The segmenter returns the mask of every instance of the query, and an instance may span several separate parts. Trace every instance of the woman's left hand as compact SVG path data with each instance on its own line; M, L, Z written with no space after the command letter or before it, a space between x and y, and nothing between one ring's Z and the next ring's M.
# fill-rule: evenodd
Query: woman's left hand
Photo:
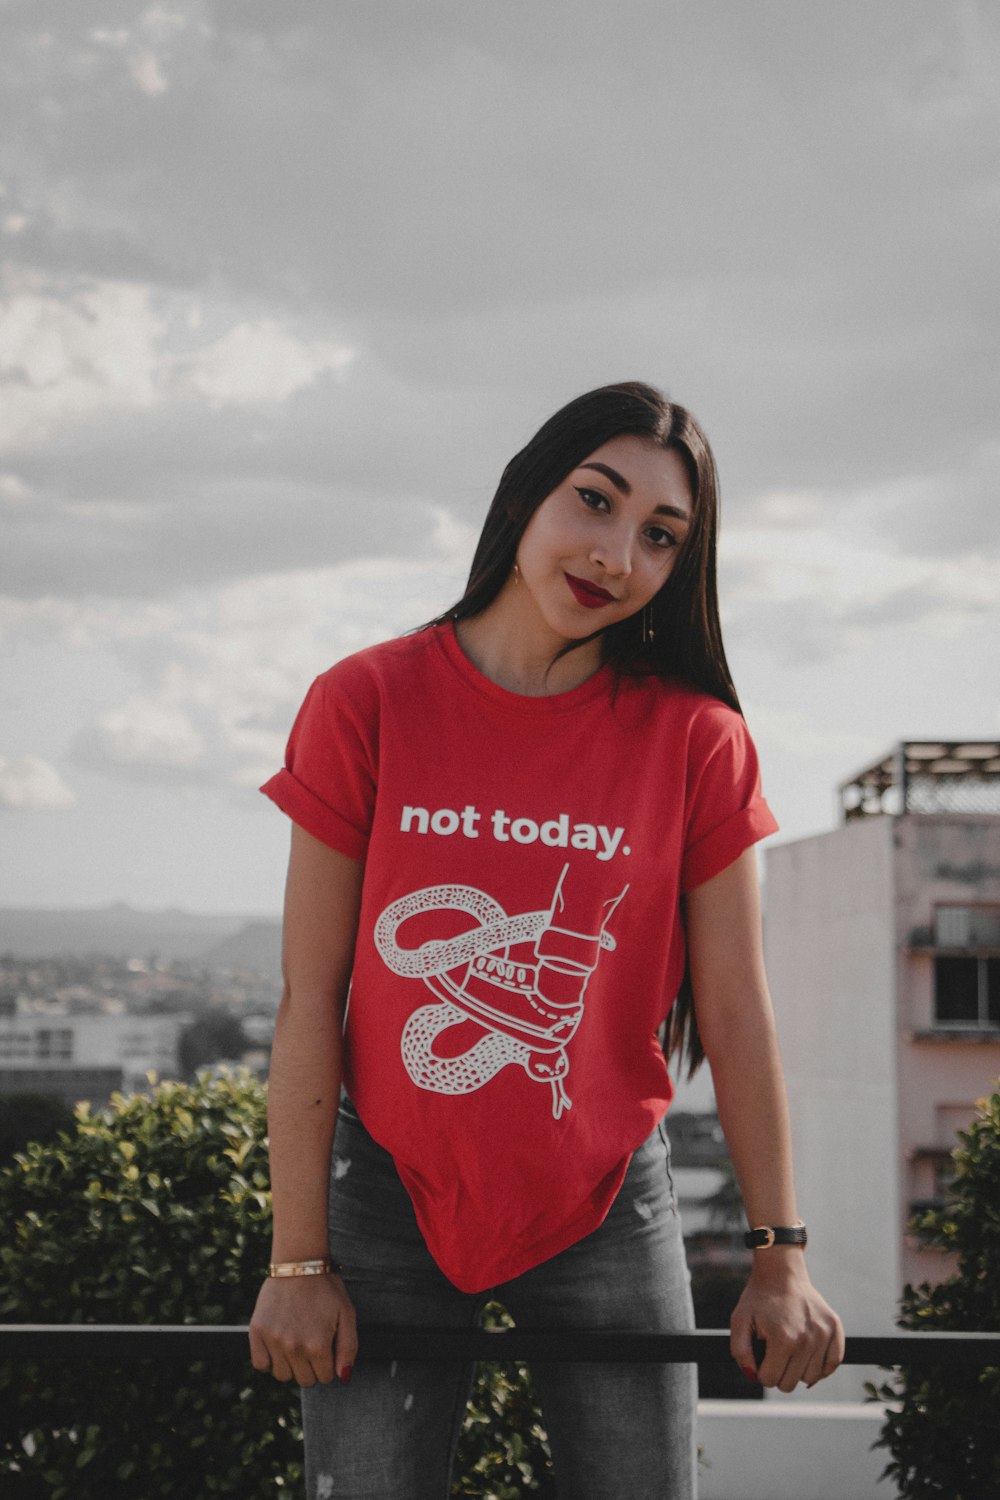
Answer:
M756 1252L752 1272L731 1319L731 1354L749 1378L757 1378L763 1385L790 1392L802 1381L809 1388L832 1373L844 1359L844 1335L841 1321L810 1282L802 1251L794 1247L774 1247ZM766 1347L759 1367L753 1349L754 1338L763 1342Z

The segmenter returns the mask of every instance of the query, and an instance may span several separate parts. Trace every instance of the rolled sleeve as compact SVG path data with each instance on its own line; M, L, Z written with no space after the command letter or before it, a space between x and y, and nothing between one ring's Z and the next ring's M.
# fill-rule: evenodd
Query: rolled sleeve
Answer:
M722 824L686 850L682 866L681 889L683 894L712 878L733 863L745 849L778 830L778 825L765 800L761 797L752 806L741 809Z
M334 669L314 681L297 715L289 737L284 767L259 788L293 821L322 842L353 859L363 860L367 852L374 806L376 782L373 724L365 722L358 709L364 706L364 694L351 693L351 683Z
M717 875L735 861L748 847L778 830L778 825L762 794L756 750L741 715L717 703L692 736L687 827L681 870L681 890L683 894Z
M283 767L259 789L296 823L317 839L351 858L363 860L367 851L368 833L356 828L287 769Z

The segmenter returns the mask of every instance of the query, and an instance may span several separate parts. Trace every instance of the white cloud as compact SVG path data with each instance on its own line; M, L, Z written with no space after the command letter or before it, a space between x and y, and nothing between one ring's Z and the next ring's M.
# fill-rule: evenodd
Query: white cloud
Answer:
M128 28L93 27L87 35L91 45L121 56L133 83L148 97L156 97L168 91L171 82L164 70L173 57L174 49L171 45L186 39L204 39L211 31L203 16L186 15L158 5L149 8L141 14L134 32Z
M0 807L12 810L60 810L75 806L76 796L56 769L37 756L27 755L16 759L0 757Z
M148 50L143 50L130 60L129 70L132 77L144 94L152 96L162 94L169 86L160 66L160 62L154 53Z
M192 22L190 17L178 11L172 11L161 5L155 5L148 8L140 17L140 28L159 41L168 40L177 33L186 31Z
M134 695L122 706L101 715L86 738L86 760L94 765L109 762L115 766L148 770L187 770L199 763L204 753L204 740L181 705L170 700L169 688L160 698Z
M217 340L188 357L177 360L177 386L187 385L216 403L236 403L272 400L283 401L295 392L313 383L318 376L328 371L345 372L354 359L354 350L329 341L299 341L272 318L238 324Z
M124 600L0 599L0 629L12 641L62 645L85 654L111 652L136 681L136 691L92 720L77 737L74 754L82 764L111 774L245 786L257 784L279 764L294 714L312 678L344 655L417 626L438 613L461 593L474 545L474 531L440 511L429 557L364 557L328 567L251 577L206 591L190 591L151 603Z
M166 327L154 308L150 288L127 283L93 280L81 286L56 286L41 277L23 274L8 278L5 297L0 302L0 378L5 390L0 415L0 443L41 443L64 424L113 407L148 407L154 399L158 341Z
M841 498L776 493L762 497L736 527L727 528L723 541L724 599L736 609L755 605L764 609L801 602L809 611L838 619L857 631L881 626L893 618L919 618L943 628L995 609L1000 593L1000 558L969 550L948 554L909 554L893 536L875 529L879 517L873 500L852 506ZM926 491L924 482L912 486L915 494Z
M130 34L128 30L124 28L111 29L107 28L94 28L88 34L88 38L97 45L119 50L127 45Z
M0 472L0 501L9 505L21 505L30 498L31 492L30 488L19 475L10 471Z
M138 283L95 279L70 282L31 273L8 274L0 302L0 384L5 395L0 412L0 445L39 445L71 423L122 410L146 408L201 396L214 405L284 401L328 371L344 374L354 359L354 350L330 339L301 339L275 318L237 321L213 341L179 354L169 344L181 328L187 344L204 316L189 300L157 295L152 287ZM216 307L213 322L230 321L233 311Z

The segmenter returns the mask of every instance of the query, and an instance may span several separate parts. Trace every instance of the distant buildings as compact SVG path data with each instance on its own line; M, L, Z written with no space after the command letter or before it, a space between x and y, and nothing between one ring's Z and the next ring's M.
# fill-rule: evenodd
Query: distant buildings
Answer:
M27 1012L0 1017L0 1096L27 1091L57 1095L72 1105L83 1098L102 1105L113 1091L138 1092L148 1088L148 1071L167 1077L177 1076L179 1034L189 1018L183 1015L149 1016L93 1014L43 1014Z
M84 1098L97 1108L106 1104L114 1091L129 1093L148 1089L150 1071L162 1079L183 1077L192 1069L224 1062L250 1067L265 1077L269 1061L269 1043L280 991L273 976L219 963L217 968L183 959L168 961L97 953L69 954L63 949L46 956L20 957L9 951L0 958L0 1097L26 1092L55 1095L72 1105Z
M946 1198L955 1132L972 1119L977 1099L992 1091L1000 1074L1000 741L905 742L840 788L844 822L835 831L768 849L766 951L791 1101L799 1200L810 1231L809 1263L813 1278L853 1332L880 1331L893 1326L903 1282L937 1281L951 1269L939 1253L920 1247L906 1229L912 1213Z

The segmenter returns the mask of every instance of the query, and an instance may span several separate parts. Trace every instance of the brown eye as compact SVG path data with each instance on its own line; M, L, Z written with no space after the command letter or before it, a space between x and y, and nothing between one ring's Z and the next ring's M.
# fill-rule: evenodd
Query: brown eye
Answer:
M600 492L584 487L577 487L576 492L588 509L600 511L609 509L607 498Z
M656 547L664 549L669 549L678 545L677 537L665 528L654 526L647 530L647 536Z

